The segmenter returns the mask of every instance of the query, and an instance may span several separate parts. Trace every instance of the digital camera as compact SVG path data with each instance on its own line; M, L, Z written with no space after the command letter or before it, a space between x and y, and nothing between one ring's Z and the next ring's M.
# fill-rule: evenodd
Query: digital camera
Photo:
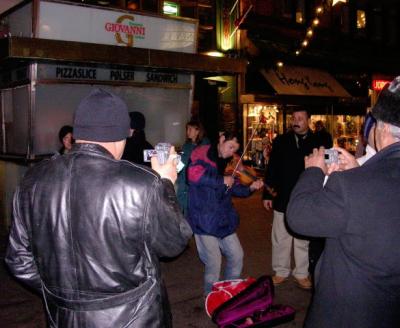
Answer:
M157 156L157 151L154 149L146 149L144 150L143 151L143 156L144 162L149 162L151 161L151 157L156 156Z
M325 149L325 162L326 164L339 163L339 153L336 149L330 148L332 149Z
M159 163L162 165L166 163L169 157L170 149L172 145L170 143L160 142L155 147L155 149L147 149L143 151L144 161L145 162L150 162L152 156L157 156ZM174 160L175 158L176 163L180 163L181 159L180 155L174 155Z

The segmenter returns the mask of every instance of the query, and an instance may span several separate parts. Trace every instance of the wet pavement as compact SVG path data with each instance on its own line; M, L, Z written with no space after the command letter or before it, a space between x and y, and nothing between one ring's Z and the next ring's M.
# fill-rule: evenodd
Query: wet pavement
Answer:
M204 304L202 292L203 266L198 258L193 238L186 251L178 258L173 261L162 263L162 270L167 287L172 310L174 328L189 327L207 328L216 326L207 315L204 309ZM271 242L270 238L272 219L272 213L265 212L261 203L261 196L259 192L246 199L235 199L234 203L241 217L241 224L238 232L245 254L243 273L243 277L258 277L265 274L272 274L271 263ZM0 327L9 328L46 328L46 321L42 304L40 297L31 292L13 279L8 273L4 266L5 233L0 235L0 253L2 265L0 267ZM294 321L278 326L282 328L298 328L302 327L307 308L311 297L311 292L303 290L297 287L292 279L281 286L275 288L274 304L284 304L293 306L296 310L296 316Z

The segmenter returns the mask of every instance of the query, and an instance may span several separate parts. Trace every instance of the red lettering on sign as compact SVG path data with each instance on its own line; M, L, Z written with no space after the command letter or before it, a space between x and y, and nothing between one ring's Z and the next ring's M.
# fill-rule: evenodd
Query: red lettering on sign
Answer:
M385 86L387 84L391 82L387 80L373 80L372 87L373 90L378 91L382 90Z

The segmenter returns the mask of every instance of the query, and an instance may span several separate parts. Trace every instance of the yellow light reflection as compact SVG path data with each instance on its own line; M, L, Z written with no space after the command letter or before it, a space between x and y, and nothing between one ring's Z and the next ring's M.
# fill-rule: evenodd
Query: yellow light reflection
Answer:
M333 0L332 2L332 6L334 6L339 3L342 2L343 3L347 3L347 0Z
M220 52L216 51L211 51L203 53L208 56L217 57L224 57L224 54Z

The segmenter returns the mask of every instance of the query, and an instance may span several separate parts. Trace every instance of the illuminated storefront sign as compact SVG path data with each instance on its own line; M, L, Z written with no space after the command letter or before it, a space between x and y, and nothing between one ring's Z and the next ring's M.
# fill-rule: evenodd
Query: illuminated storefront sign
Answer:
M263 68L261 72L271 86L275 89L278 94L287 95L319 96L350 97L349 93L343 88L335 78L325 71L311 68L291 66L285 66L278 69L271 69L266 72Z
M167 15L175 16L179 16L179 5L173 2L165 1L164 0L163 7L163 13Z
M108 32L115 33L115 37L118 44L124 44L130 47L132 47L134 43L134 39L144 39L146 30L143 24L137 23L134 22L134 17L131 15L121 15L116 21L116 23L112 23L108 22L105 25L105 30Z
M218 48L224 51L234 48L234 44L235 38L231 38L231 34L235 27L235 20L238 14L238 8L237 3L232 6L232 2L224 0L217 2L216 6L217 12L217 21L216 32L217 44Z
M372 81L372 89L376 91L378 91L382 90L385 86L387 84L391 82L388 80L377 79Z
M122 11L104 9L86 6L79 6L63 3L42 1L39 4L38 15L38 29L36 37L46 39L94 43L98 44L123 46L190 53L197 53L197 20L183 19L171 17L163 17L147 16L141 13L129 14ZM23 10L22 19L18 19L18 24L14 24L15 18L10 25L10 31L16 35L30 35L29 31L21 30L25 25L32 26L32 24L20 24L19 22L27 20L31 11Z
M175 84L180 85L190 85L190 74L183 74L164 72L140 70L118 69L112 69L96 67L91 67L70 65L38 64L38 80L54 80L86 81L90 80L97 81L128 82L162 84L167 84L171 85ZM0 75L0 80L11 81L11 76L15 76L17 72L11 71L9 73L10 77ZM13 78L15 81L16 77Z
M56 69L55 77L57 78L70 79L83 79L96 80L97 78L97 73L96 69L91 68L87 68L65 67L61 67L57 66Z
M178 81L178 74L161 73L157 73L149 72L146 76L146 82L166 83L177 83Z

